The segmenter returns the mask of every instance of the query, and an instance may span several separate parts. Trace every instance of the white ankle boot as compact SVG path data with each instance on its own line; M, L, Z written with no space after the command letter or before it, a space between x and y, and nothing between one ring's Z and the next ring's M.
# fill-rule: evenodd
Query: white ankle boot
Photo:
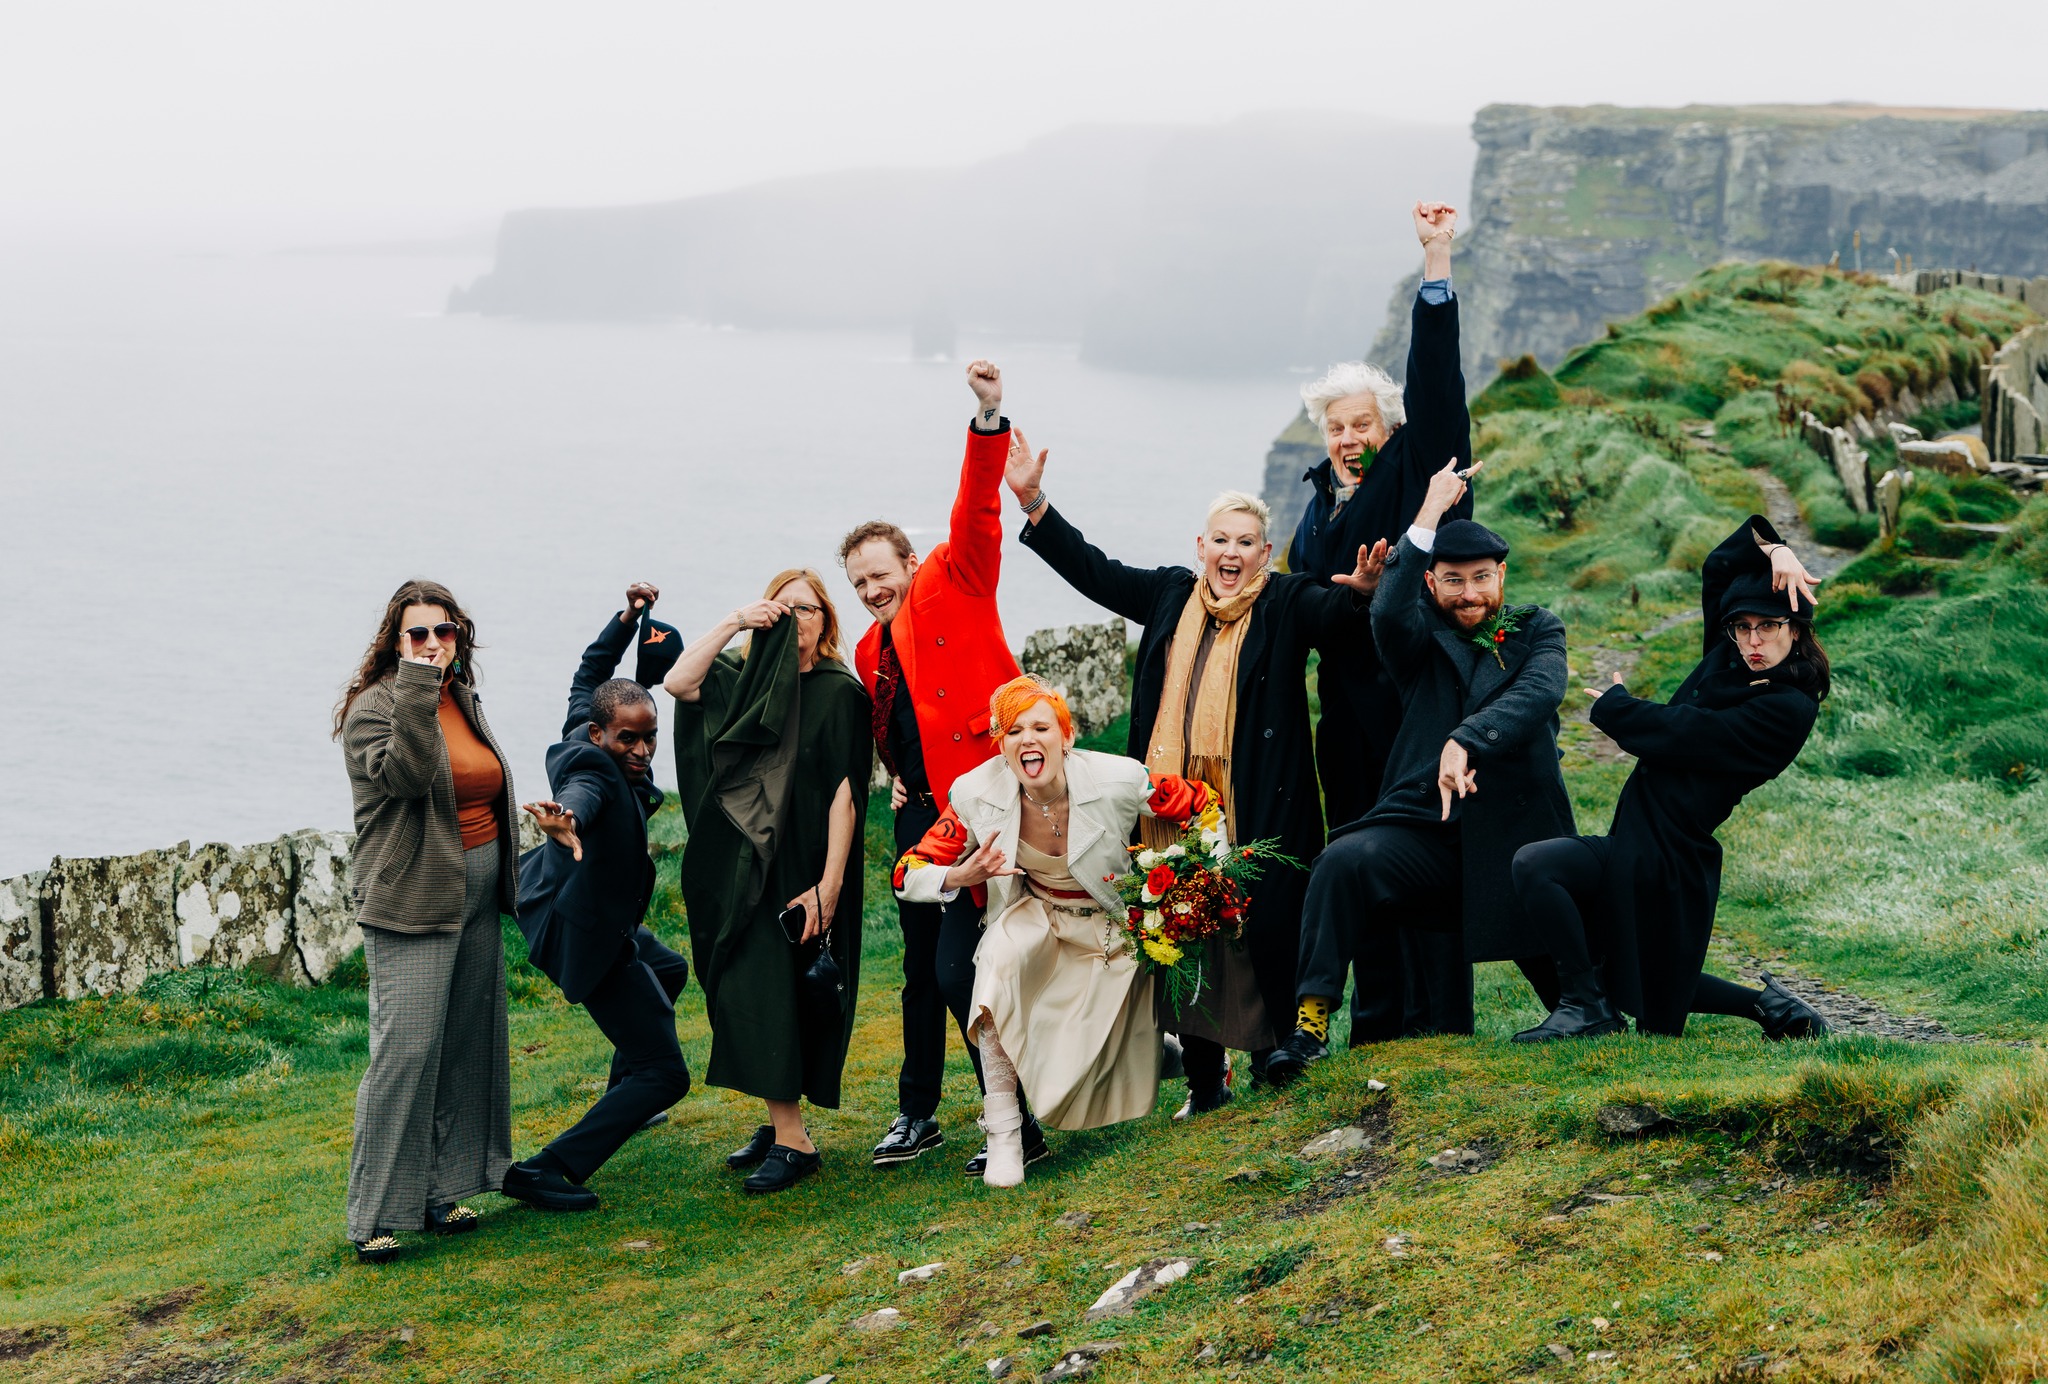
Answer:
M980 1124L987 1137L988 1149L983 1181L988 1187L1017 1187L1024 1181L1025 1173L1021 1133L1023 1120L1016 1092L1002 1093L989 1092L985 1097L985 1112Z

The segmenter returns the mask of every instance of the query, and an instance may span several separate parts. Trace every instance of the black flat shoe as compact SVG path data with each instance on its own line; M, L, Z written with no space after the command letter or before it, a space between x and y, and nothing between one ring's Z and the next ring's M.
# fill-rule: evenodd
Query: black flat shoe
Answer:
M819 1170L822 1156L816 1151L807 1153L775 1143L768 1151L759 1168L747 1177L741 1186L747 1194L767 1194L784 1191Z
M757 1126L747 1143L728 1154L725 1161L728 1167L736 1170L752 1167L762 1162L774 1143L774 1127L769 1124Z
M466 1206L450 1203L427 1208L422 1229L426 1232L445 1235L467 1233L475 1230L479 1222L478 1214Z
M1760 978L1763 982L1764 994L1754 1007L1755 1018L1763 1025L1763 1036L1771 1042L1789 1039L1815 1039L1826 1036L1830 1031L1828 1023L1817 1011L1787 989L1769 973L1763 973Z
M378 1231L368 1240L354 1243L358 1263L381 1264L398 1257L402 1247L393 1234L387 1231Z
M1569 1039L1602 1037L1625 1031L1626 1025L1605 997L1589 1000L1564 1000L1542 1023L1514 1034L1510 1041L1521 1043L1536 1043Z
M1263 1065L1262 1073L1265 1081L1277 1087L1284 1087L1305 1073L1310 1066L1329 1058L1327 1043L1306 1030L1297 1028L1287 1041L1274 1050Z
M540 1209L559 1211L583 1211L595 1209L600 1202L597 1196L557 1173L536 1168L524 1163L514 1163L507 1170L501 1188L503 1195L526 1203Z
M899 1113L872 1152L872 1166L879 1168L910 1161L925 1151L943 1145L944 1138L941 1128L933 1118L918 1119Z
M1024 1163L1027 1168L1050 1157L1051 1153L1041 1128L1035 1118L1030 1118L1025 1121L1022 1131ZM964 1175L970 1178L981 1178L986 1170L988 1149L985 1142L980 1151L967 1161L963 1169Z
M670 1117L668 1110L662 1110L654 1113L636 1129L635 1133L651 1130L666 1124Z

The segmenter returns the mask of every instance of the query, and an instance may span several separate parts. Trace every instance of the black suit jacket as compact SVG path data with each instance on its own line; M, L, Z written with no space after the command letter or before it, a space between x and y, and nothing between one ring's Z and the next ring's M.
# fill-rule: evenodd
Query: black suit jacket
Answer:
M1389 757L1379 801L1362 819L1332 833L1333 837L1379 822L1434 824L1442 819L1442 798L1436 782L1443 744L1454 737L1466 750L1476 774L1476 794L1452 802L1452 818L1461 828L1463 932L1470 961L1499 960L1537 954L1543 949L1529 938L1511 885L1514 852L1529 842L1576 834L1572 813L1559 766L1558 708L1568 683L1565 625L1542 607L1520 607L1519 627L1499 646L1499 661L1447 621L1428 598L1423 580L1429 559L1403 536L1391 556L1372 605L1372 628L1381 659L1403 698L1402 724Z
M635 786L612 757L591 741L591 703L596 688L610 677L638 632L642 651L636 679L647 683L664 675L683 647L674 629L646 618L628 625L614 615L585 652L572 682L564 738L547 751L547 766L552 797L574 813L584 858L579 863L568 849L550 840L523 855L516 916L533 962L559 986L570 1003L581 1003L622 956L632 956L632 940L651 898L656 873L647 845L647 819L661 804L664 794L649 781Z

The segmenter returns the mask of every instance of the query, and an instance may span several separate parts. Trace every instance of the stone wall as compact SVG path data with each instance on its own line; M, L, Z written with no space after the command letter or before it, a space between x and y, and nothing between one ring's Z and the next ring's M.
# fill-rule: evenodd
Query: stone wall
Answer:
M1885 276L1892 285L1905 291L1922 294L1950 287L1967 287L2003 296L2022 303L2038 316L2048 317L2048 276L2028 278L2016 275L1989 274L1955 269L1935 269Z
M1125 621L1119 616L1102 624L1052 628L1037 631L1028 637L1018 659L1023 670L1064 694L1079 736L1101 733L1127 709L1125 666L1128 637Z
M2001 348L1984 369L1982 435L1994 463L2011 463L2029 460L2040 462L2048 452L2048 323L2026 329ZM2048 300L2048 279L2034 281L2042 286L2044 300ZM2048 302L2034 310L2048 317Z

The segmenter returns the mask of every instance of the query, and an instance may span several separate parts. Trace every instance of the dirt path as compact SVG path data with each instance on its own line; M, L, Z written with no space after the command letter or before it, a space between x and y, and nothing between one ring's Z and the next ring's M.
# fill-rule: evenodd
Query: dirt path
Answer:
M1764 495L1766 517L1814 576L1825 578L1837 571L1856 555L1846 550L1821 545L1800 515L1797 504L1788 487L1766 468L1750 468L1749 473L1756 481Z
M1717 946L1714 961L1733 965L1746 985L1761 986L1760 974L1768 970L1782 985L1823 1015L1837 1034L1859 1034L1918 1042L1943 1043L1991 1043L2016 1047L2032 1046L2024 1040L1999 1040L1979 1034L1958 1034L1930 1017L1898 1014L1880 1003L1798 973L1782 955L1766 961L1750 956L1723 952Z

